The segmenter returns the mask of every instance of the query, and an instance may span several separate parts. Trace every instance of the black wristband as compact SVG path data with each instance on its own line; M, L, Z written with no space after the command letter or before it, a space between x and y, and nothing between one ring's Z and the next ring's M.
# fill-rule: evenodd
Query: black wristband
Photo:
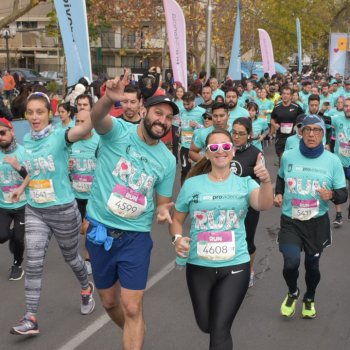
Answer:
M22 178L25 179L28 173L27 172L26 168L23 166L21 166L20 170L17 170L17 171Z

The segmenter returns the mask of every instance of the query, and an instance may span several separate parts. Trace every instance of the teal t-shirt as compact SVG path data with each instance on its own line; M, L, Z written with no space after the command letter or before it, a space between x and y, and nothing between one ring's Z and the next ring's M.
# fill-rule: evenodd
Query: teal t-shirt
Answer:
M30 132L24 136L24 145L26 153L26 157L25 166L30 176L30 182L27 188L27 196L28 204L37 208L43 208L71 203L74 199L73 191L72 191L69 179L68 171L69 147L65 140L65 136L66 130L62 128L52 130L54 131L46 137L38 140L33 139Z
M203 127L204 123L203 114L204 114L206 110L205 109L198 106L195 106L191 111L183 110L181 113L181 147L183 147L189 149L191 144L194 132L196 128L194 128L190 126L190 122L193 121L197 123L201 126Z
M89 197L95 171L96 167L97 155L97 151L100 137L99 137L94 130L92 136L88 139L79 141L74 143L71 147L70 154L69 163L72 163L72 167L70 171L70 175L72 183L72 186L75 198L82 199L88 199Z
M152 147L143 142L137 134L137 125L128 125L116 118L112 118L112 129L107 133L100 136L100 143L95 174L87 207L87 212L91 218L109 227L118 229L145 232L150 232L154 211L153 190L163 197L171 197L176 170L176 163L175 158L162 141Z
M10 165L4 162L3 160L5 156L15 157L20 165L24 165L25 155L25 151L23 146L18 144L14 151L7 153L0 152L0 208L7 209L15 209L23 206L27 203L26 199L26 195L27 194L23 193L18 202L12 202L11 198L12 192L22 184L23 179L15 169Z
M232 129L232 125L235 119L242 117L248 117L250 116L248 110L244 108L237 106L234 109L230 110L229 111L229 119L228 124Z
M189 256L187 262L196 265L211 267L219 267L242 264L250 261L250 258L247 247L245 226L244 221L249 205L250 194L254 189L259 187L257 183L249 177L239 177L231 173L228 179L222 182L214 182L209 179L207 174L196 176L186 180L178 195L175 207L180 212L188 213L191 220L191 226L189 235L191 239Z
M334 127L335 141L335 145L334 152L339 158L344 168L350 167L350 118L346 118L344 112L343 115L339 115L332 119L332 126Z
M216 88L216 90L212 92L212 100L214 101L217 96L222 96L225 100L225 95L224 91L218 88L217 90Z
M74 127L75 125L75 121L73 120L71 120L68 125L65 126L61 121L54 126L57 128L61 128L65 129Z
M326 188L332 190L346 187L345 180L345 176L339 159L334 154L325 150L318 158L307 158L302 155L298 147L284 152L281 161L279 172L279 176L284 179L285 185L282 208L282 213L291 218L303 221L322 216L329 210L329 201L322 200L317 190L321 188Z
M174 116L172 121L172 125L177 126L177 128L180 124L181 119L180 116L183 110L185 110L183 103L183 100L174 100L175 104L177 105L180 112L180 113Z
M257 97L256 92L254 90L250 90L249 93L247 90L243 92L242 97L244 101L248 100L250 102L255 102L255 101Z
M268 123L270 123L271 117L271 113L274 108L274 103L270 100L266 98L264 100L260 99L257 99L256 102L259 108L259 118L263 119Z
M287 138L285 146L285 151L292 149L299 148L301 137L297 134L295 134Z
M258 118L254 120L252 124L252 135L253 141L252 139L252 144L260 150L262 151L262 144L257 138L267 130L268 130L268 126L267 122L264 119Z

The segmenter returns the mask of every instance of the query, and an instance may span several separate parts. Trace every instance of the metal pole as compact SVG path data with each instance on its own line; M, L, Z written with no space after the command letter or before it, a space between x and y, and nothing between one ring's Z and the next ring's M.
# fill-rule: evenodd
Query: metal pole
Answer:
M208 80L210 76L211 66L211 47L212 27L212 0L208 0L207 15L207 24L206 43L206 80Z
M7 63L7 69L9 72L10 64L9 50L9 46L8 44L9 36L7 32L5 34L6 47Z

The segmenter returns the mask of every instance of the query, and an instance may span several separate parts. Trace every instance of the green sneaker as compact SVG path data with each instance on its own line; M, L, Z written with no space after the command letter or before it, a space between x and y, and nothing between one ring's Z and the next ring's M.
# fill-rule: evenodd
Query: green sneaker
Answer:
M280 313L281 311L281 315L289 318L293 316L295 312L296 304L299 297L299 288L296 295L288 293L281 306Z
M307 319L314 319L316 316L315 304L314 300L310 299L307 299L303 300L302 314L302 318Z

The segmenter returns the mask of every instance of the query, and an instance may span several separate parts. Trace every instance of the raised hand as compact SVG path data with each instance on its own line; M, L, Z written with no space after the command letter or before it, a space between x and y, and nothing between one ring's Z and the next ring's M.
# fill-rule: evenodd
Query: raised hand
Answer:
M261 182L262 183L266 183L271 182L269 173L265 166L264 158L262 154L263 153L259 153L257 159L256 164L254 168L254 172L256 176Z
M124 71L124 75L122 81L118 76L114 78L116 79L108 80L106 83L106 90L105 94L108 98L114 102L123 100L124 92L125 87L128 83L129 72L127 68Z

